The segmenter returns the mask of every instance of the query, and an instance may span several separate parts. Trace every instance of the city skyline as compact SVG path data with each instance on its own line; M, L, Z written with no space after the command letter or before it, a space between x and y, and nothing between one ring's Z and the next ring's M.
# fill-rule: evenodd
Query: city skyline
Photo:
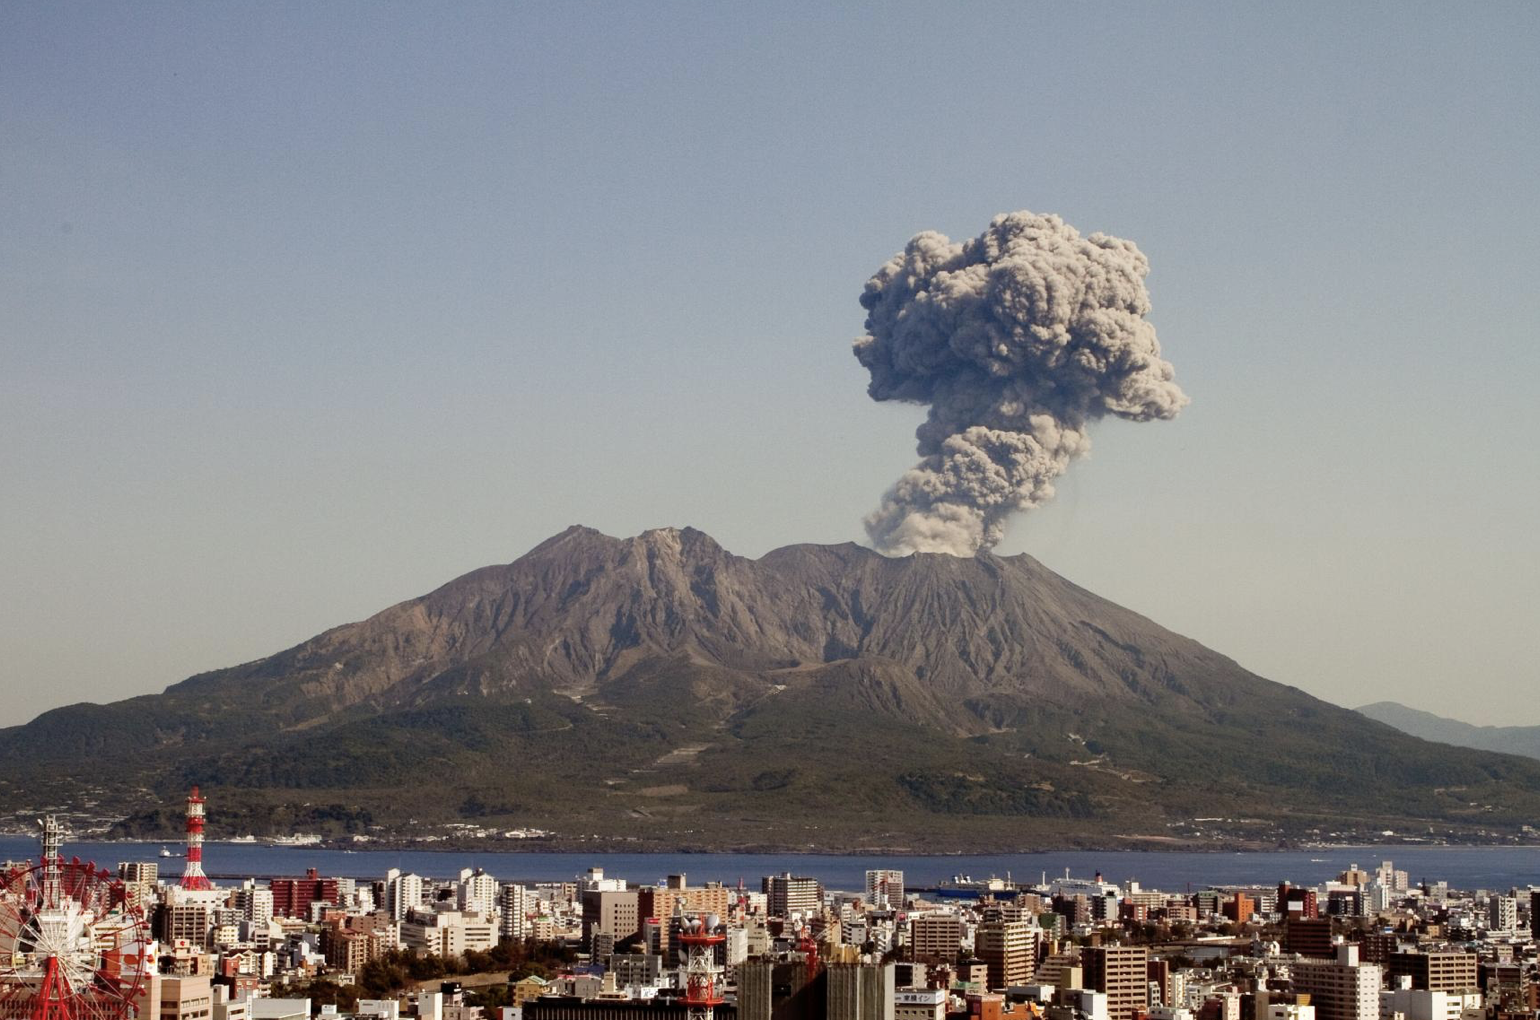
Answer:
M700 859L653 882L631 880L626 864L676 862L685 857L644 856L508 882L478 865L427 875L400 865L345 876L320 870L238 877L228 886L189 883L201 804L195 794L187 803L189 869L180 879L156 861L120 861L116 873L61 856L62 827L53 815L41 821L41 863L12 865L0 895L0 943L9 961L0 986L19 1013L129 1020L153 1011L171 1020L308 1020L315 1015L400 1020L600 1020L687 1015L708 1020L724 1005L742 1020L771 1020L791 1006L809 1020L1233 1020L1531 1020L1540 1000L1533 968L1540 927L1540 890L1517 883L1476 888L1415 873L1380 853L1304 884L1274 873L1226 882L1224 856L1208 854L1184 889L1070 873L1033 881L909 880L906 872L845 861L849 888L795 870L762 873L757 883L699 876ZM59 916L75 916L75 931L97 951L67 956L67 940L26 937ZM81 981L50 982L66 964ZM1265 868L1278 855L1246 855Z

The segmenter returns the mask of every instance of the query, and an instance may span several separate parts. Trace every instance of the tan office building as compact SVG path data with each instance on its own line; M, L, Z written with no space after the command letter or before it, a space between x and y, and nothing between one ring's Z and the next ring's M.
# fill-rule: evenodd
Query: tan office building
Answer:
M975 955L987 965L987 985L993 991L1026 984L1033 978L1036 969L1037 929L1028 922L1000 920L982 923L975 931Z
M1336 960L1302 960L1290 966L1295 993L1309 996L1309 1004L1315 1008L1317 1020L1378 1020L1380 1013L1380 992L1383 981L1382 970L1378 965L1359 962L1358 947L1354 945L1339 946Z
M213 1010L213 996L210 978L206 976L177 977L157 974L148 975L135 1002L137 1015L143 1020L210 1020Z
M1143 947L1097 946L1083 948L1084 983L1088 989L1103 992L1107 995L1109 1020L1134 1020L1135 1014L1148 1009L1148 950Z
M916 960L936 960L949 963L955 960L959 952L963 928L961 919L953 914L924 914L910 918L910 947L912 958Z
M1417 952L1413 953L1394 953L1390 955L1390 971L1392 976L1410 976L1412 989L1432 991L1461 991L1477 988L1477 957L1474 953L1456 952Z

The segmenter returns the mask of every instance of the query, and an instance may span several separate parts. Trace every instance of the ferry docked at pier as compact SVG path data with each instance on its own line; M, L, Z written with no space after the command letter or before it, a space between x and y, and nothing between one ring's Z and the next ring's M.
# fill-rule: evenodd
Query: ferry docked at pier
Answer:
M987 895L999 897L1014 897L1019 890L1008 874L1004 879L993 876L987 879L976 879L966 875L955 875L941 882L931 891L942 897L955 898L976 898Z

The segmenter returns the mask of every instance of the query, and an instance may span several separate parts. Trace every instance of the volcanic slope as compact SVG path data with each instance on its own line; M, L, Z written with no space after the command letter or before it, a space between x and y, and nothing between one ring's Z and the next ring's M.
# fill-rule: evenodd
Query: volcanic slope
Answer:
M1228 817L1231 836L1395 831L1513 832L1540 813L1540 762L1428 743L1245 671L1229 659L1068 582L1029 557L882 556L856 545L783 547L755 561L733 555L696 529L660 529L622 540L574 526L510 564L476 570L430 593L262 660L193 677L155 696L57 709L0 736L0 808L22 812L50 802L118 799L133 814L121 832L168 834L180 790L197 781L218 805L211 831L425 832L449 823L546 829L648 847L987 849L1111 842L1130 835L1195 839L1194 818Z

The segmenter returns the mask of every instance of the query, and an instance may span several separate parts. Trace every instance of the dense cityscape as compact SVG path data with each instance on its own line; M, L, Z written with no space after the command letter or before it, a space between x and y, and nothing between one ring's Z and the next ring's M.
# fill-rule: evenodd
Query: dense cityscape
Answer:
M756 883L692 882L683 873L643 885L595 866L567 881L503 882L479 868L433 877L392 869L372 881L317 872L215 885L202 870L204 802L195 790L186 803L186 853L176 873L154 861L125 861L113 871L64 859L62 826L44 819L38 862L6 862L0 894L0 1019L68 1020L115 1016L167 1020L309 1020L313 1017L442 1020L913 1020L1499 1020L1537 1015L1540 889L1452 889L1445 881L1414 883L1390 861L1351 867L1323 885L1203 885L1176 892L1066 874L1030 882L960 876L931 889L907 886L902 870L867 870L864 889L835 889L791 872L761 876Z

